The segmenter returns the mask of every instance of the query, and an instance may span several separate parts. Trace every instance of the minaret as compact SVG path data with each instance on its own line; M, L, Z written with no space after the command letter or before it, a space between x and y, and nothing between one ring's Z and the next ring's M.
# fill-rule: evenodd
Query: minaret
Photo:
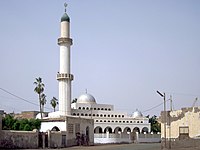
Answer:
M72 44L72 40L70 37L70 19L66 12L67 3L64 4L65 8L65 12L62 17L61 20L61 35L59 39L58 37L58 44L60 47L60 70L57 75L57 79L59 83L59 112L61 116L64 116L71 115L71 81L73 80L73 76L70 72L70 48Z

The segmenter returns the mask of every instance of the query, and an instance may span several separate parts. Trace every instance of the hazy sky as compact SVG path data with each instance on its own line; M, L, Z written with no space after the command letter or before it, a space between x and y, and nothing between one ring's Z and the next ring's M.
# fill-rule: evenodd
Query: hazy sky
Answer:
M116 110L123 111L131 113L137 109L141 110L146 115L159 115L164 106L162 105L150 111L145 111L163 102L163 98L158 95L155 91L166 92L166 100L172 95L174 109L178 109L192 105L197 96L199 99L196 105L200 105L200 0L194 0L99 0L71 0L67 1L61 0L54 1L44 0L40 1L30 0L22 0L18 1L10 0L0 0L0 67L1 71L0 80L0 87L8 91L33 103L38 104L38 95L33 91L34 87L33 83L36 77L41 77L45 85L45 92L48 101L46 107L51 108L50 101L53 96L58 97L58 82L56 79L56 75L59 70L59 47L57 44L57 39L60 35L60 19L64 12L64 2L68 2L67 12L71 20L71 38L73 39L72 54L72 73L76 77L72 84L72 97L75 98L86 92L85 89L96 98L97 103L114 104ZM0 89L0 108L8 112L17 112L31 110L39 110L39 106L34 105L12 96ZM46 109L46 111L52 111L53 109ZM167 106L169 109L169 102Z

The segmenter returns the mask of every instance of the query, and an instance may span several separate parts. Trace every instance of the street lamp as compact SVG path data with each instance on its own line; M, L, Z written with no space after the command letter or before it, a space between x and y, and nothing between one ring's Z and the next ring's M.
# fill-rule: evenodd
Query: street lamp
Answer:
M166 147L166 102L165 93L162 94L161 92L157 91L158 94L162 97L163 97L164 101L164 135L165 145L165 149Z

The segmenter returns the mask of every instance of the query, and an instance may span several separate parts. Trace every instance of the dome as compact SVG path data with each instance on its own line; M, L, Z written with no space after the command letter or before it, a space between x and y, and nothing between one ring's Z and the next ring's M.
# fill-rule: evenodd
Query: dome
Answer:
M65 21L70 22L70 20L69 16L65 13L64 13L61 19L61 22Z
M87 93L86 94L82 94L81 97L80 95L77 101L77 103L96 103L96 102L95 98L91 95Z
M134 118L138 118L143 117L142 113L138 110L137 110L133 113L132 117Z
M41 119L41 113L39 113L36 115L36 119ZM48 116L44 113L42 113L42 116L43 118L46 117Z

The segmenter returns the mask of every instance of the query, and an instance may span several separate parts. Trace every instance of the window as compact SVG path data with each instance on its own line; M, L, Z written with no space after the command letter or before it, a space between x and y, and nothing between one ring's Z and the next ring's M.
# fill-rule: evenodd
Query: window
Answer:
M68 133L73 133L74 131L73 127L75 126L72 124L68 124Z
M129 123L129 121L126 122Z
M125 123L125 121L122 122Z
M143 121L140 122L143 123Z
M136 122L139 123L139 121Z
M81 109L81 107L77 108L80 109Z
M101 108L101 110L104 110L104 108Z
M88 114L85 114L85 116L88 116Z
M117 117L117 115L114 116Z
M105 111L107 111L107 108L105 108Z
M179 135L182 136L189 136L189 127L187 126L183 126L185 127L179 127Z
M121 116L122 115L118 115L119 119Z
M79 116L79 113L77 113L77 116Z
M101 117L103 117L102 113L100 116Z
M81 115L82 116L84 116L83 112Z
M118 122L121 123L121 121Z
M110 120L107 121L110 122Z
M96 110L96 108L93 109Z
M95 121L98 122L98 120Z
M122 115L122 118L124 118L124 115Z
M112 122L114 122L113 119Z
M91 116L91 114L88 115Z
M106 122L106 120L103 121Z
M81 108L84 110L85 110L85 107Z
M99 117L99 114L95 115L98 117Z
M111 115L111 117L114 117L114 115Z
M100 110L100 108L97 109Z
M106 117L106 115L103 116Z
M92 115L95 116L95 114Z
M118 121L114 121L117 123L118 123Z
M129 122L132 123L132 121Z
M111 111L110 107L108 110L109 111Z
M110 115L107 116L110 117Z
M102 122L102 120L99 121Z
M89 110L88 106L86 109L87 110Z

